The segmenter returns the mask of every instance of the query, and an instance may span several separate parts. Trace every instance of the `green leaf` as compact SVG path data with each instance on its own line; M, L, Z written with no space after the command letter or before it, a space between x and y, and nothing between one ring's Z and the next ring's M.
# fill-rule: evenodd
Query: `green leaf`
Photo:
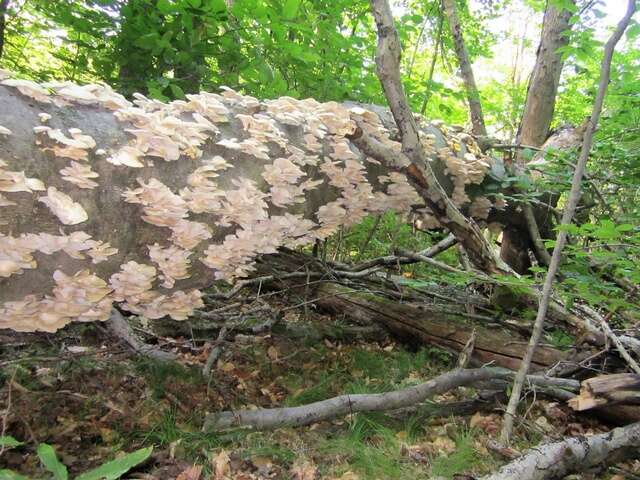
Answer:
M628 28L626 32L626 35L629 40L633 40L634 39L640 35L640 25L639 23L635 23Z
M14 437L10 436L0 436L0 447L10 448L14 448L18 446L23 445L24 443L17 440Z
M296 17L301 0L286 0L286 1L283 7L283 16L286 20L290 20Z
M53 474L55 480L68 480L68 475L67 468L59 461L52 446L42 442L37 449L37 453L44 467Z
M158 0L156 6L160 13L164 15L170 14L174 11L174 7L171 2L170 0Z
M182 88L176 84L170 84L169 87L175 99L183 99L185 98L185 94Z
M153 447L149 447L135 451L124 456L104 464L102 466L78 476L75 480L114 480L118 479L132 468L147 460L152 453Z
M17 473L11 470L10 470L2 469L4 470L0 470L0 480L31 480L30 478Z
M560 10L564 9L572 13L576 13L578 11L578 7L570 0L552 0L551 3L553 6Z
M151 50L155 48L160 39L158 34L155 32L150 33L141 36L135 40L134 45L146 50Z

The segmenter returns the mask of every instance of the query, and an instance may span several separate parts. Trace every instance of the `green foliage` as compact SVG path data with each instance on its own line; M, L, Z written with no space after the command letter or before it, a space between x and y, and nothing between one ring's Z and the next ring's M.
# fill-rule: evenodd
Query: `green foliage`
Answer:
M379 421L384 418L382 415L356 414L351 422L348 434L325 440L319 447L320 452L326 455L334 455L347 462L350 468L360 473L366 478L402 478L406 476L412 478L425 478L416 467L402 462L402 458L397 455L400 445L392 430Z
M106 463L95 469L76 477L76 480L115 480L119 478L134 467L142 463L147 460L153 451L153 447L146 447L138 450L119 458Z
M68 475L67 468L59 461L52 446L45 443L43 443L38 446L37 451L38 456L42 464L48 471L52 473L55 480L68 480Z
M555 347L561 349L569 349L575 345L575 337L562 330L558 329L554 329L546 333L546 337L549 343Z
M455 440L456 444L456 450L451 454L447 456L441 456L434 458L431 467L431 472L434 477L454 478L455 475L471 470L477 462L478 458L473 445L473 437L470 433L467 432L459 434Z
M0 436L0 448L14 448L23 445L24 443L17 440L14 437L10 436Z
M108 462L95 469L93 469L74 478L77 480L117 480L130 470L148 459L153 451L153 447L148 447L140 449ZM69 476L66 466L60 462L53 447L45 443L37 445L37 454L44 468L52 474L54 480L67 480ZM0 470L0 480L29 480L28 478L10 470ZM14 448L25 444L9 436L2 436L0 439L0 447Z

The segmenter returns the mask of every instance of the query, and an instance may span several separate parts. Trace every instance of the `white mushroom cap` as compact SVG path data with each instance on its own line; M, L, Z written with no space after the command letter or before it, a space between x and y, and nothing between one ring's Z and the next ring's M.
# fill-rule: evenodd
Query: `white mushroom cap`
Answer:
M80 204L73 201L69 196L53 187L49 187L47 190L47 196L41 197L40 196L39 201L47 205L54 215L56 215L61 222L66 225L75 225L83 222L87 220L88 216L85 210Z

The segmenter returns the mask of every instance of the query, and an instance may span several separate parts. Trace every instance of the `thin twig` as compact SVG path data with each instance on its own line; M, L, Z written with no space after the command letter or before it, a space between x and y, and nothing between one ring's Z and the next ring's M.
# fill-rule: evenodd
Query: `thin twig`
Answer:
M534 245L538 260L544 265L548 266L551 260L551 258L543 242L533 210L530 204L526 203L523 206L523 211L529 233L532 241Z
M212 350L210 352L206 362L203 368L203 374L206 378L210 375L213 365L217 360L222 352L221 343L226 339L228 332L227 326L223 326L220 330L219 334L216 340L213 344Z
M616 347L622 357L633 371L640 374L640 365L633 358L629 353L620 339L612 330L608 324L606 318L602 318L600 324L605 334L611 341Z

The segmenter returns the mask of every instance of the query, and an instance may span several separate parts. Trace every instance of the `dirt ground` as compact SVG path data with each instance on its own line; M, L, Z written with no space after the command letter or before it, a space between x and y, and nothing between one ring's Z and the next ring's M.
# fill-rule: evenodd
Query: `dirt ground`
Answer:
M455 366L455 359L443 351L427 347L411 348L395 343L392 339L360 340L293 335L288 328L255 335L233 334L222 345L222 353L208 379L201 372L215 336L147 337L178 356L178 362L162 363L138 356L96 324L74 324L55 334L22 334L0 330L0 412L3 432L25 444L0 453L0 466L33 478L46 478L35 450L40 443L51 444L72 477L140 447L154 446L150 460L130 471L124 478L155 479L312 479L471 478L495 469L507 460L488 449L486 443L500 432L500 405L488 404L484 410L469 416L433 416L433 405L473 398L477 393L467 388L439 397L411 411L386 414L360 414L298 428L284 428L266 432L236 429L220 432L203 432L203 417L210 412L229 409L300 405L344 393L380 392L419 383ZM545 440L608 430L587 417L576 417L566 406L539 399L533 406L525 401L514 450L519 451ZM289 312L282 321L312 332L319 324L339 326L341 320L304 311ZM640 474L640 462L629 462L613 470L594 472L574 478L622 478L620 471Z

